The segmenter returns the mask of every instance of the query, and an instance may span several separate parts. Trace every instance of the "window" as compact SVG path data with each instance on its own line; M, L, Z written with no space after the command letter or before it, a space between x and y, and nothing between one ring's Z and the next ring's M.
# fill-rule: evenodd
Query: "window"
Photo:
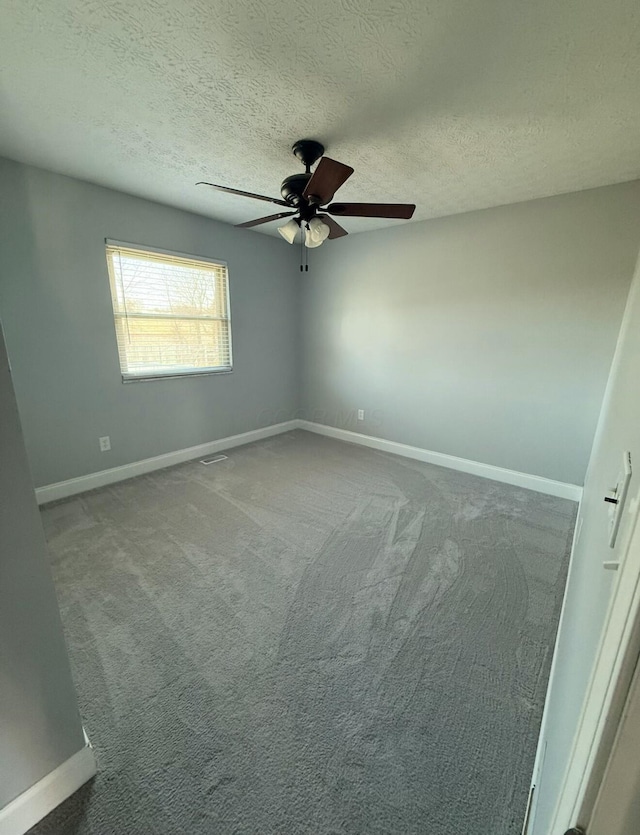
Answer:
M231 331L228 292L228 272L225 263L107 241L106 250L120 363L123 381L228 371L232 371Z

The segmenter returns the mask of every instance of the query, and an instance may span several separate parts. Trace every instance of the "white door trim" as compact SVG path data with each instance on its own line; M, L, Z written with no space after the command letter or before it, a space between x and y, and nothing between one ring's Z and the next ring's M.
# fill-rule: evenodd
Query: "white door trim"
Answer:
M621 835L639 830L638 809L638 793L640 785L640 760L637 755L640 748L640 665L637 664L611 753L588 826L589 835Z
M562 787L552 820L551 833L562 832L570 827L578 825L585 827L591 815L602 777L611 749L640 649L640 494L631 504L628 513L632 514L628 541L621 550L622 556L610 602L600 644L579 721Z

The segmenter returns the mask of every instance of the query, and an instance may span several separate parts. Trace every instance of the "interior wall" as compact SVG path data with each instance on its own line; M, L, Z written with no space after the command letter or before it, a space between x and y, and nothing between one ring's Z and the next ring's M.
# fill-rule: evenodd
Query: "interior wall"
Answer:
M477 461L574 484L582 484L640 239L640 181L402 226L331 241L311 261L310 272L302 277L302 411L306 419ZM365 409L365 421L357 421L357 409Z
M557 643L552 682L545 709L544 729L541 744L544 755L538 780L536 811L531 835L548 835L553 814L561 789L581 711L599 645L613 587L618 575L602 568L605 560L620 560L625 553L640 497L640 261L625 312L594 442L577 523L578 534L575 542ZM611 506L603 501L617 483L625 452L631 452L632 474L628 496L615 548L609 548L609 526Z
M33 491L2 333L0 328L0 671L0 809L83 748L85 744L49 565L43 530Z
M0 303L27 449L37 487L294 418L297 406L297 255L282 240L241 230L219 222L15 162L0 159ZM120 375L105 254L105 238L222 259L229 264L234 370L229 374L122 384ZM110 435L112 451L100 453L98 437Z

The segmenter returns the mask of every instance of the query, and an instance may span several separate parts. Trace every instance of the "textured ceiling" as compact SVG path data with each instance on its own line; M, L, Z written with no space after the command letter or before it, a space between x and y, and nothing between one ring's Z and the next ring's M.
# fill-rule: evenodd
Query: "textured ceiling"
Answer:
M288 149L295 139L308 136L324 141L329 155L354 167L356 172L339 194L340 200L416 202L418 220L632 179L640 176L640 4L635 0L239 0L0 0L0 154L233 223L272 213L269 204L228 196L194 185L200 178L278 197L281 179L302 170ZM350 232L400 222L344 219Z

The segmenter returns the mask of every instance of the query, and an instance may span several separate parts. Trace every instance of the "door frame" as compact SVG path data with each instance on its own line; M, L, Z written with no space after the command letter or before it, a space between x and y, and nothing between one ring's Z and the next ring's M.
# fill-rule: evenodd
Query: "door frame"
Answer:
M603 777L630 688L640 649L640 490L629 502L627 532L626 541L620 551L621 557L594 666L586 693L561 791L552 819L551 834L560 833L573 826L587 827Z
M640 665L637 665L610 756L589 822L589 831L591 835L624 835L633 832L637 833L640 822L640 761L636 753L640 748Z

